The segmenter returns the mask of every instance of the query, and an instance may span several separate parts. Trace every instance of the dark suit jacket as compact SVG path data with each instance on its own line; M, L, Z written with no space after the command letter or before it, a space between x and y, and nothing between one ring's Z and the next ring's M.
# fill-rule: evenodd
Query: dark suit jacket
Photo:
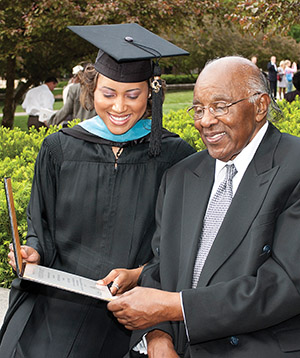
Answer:
M270 61L267 65L268 75L269 80L274 82L276 81L277 83L277 71L274 66Z
M296 88L296 90L289 92L284 95L284 99L289 102L293 102L296 98L296 96L299 96L300 99L300 90L297 90Z
M159 193L157 207L157 230L152 244L155 257L153 264L145 268L142 275L142 283L147 286L160 287L164 290L182 292L183 303L190 343L188 343L183 322L164 323L158 327L173 336L178 352L186 357L258 358L281 357L300 357L300 169L297 163L300 152L300 139L280 132L270 123L266 134L244 175L226 215L206 261L196 289L190 289L195 258L202 224L214 179L215 160L205 151L193 155L185 159L166 172ZM132 343L137 343L140 331L133 334Z

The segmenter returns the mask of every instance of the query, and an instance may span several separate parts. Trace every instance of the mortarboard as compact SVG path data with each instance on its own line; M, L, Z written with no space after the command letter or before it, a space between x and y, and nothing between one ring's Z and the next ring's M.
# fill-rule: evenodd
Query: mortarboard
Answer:
M99 51L94 66L97 71L103 75L113 80L120 82L141 82L153 77L151 85L152 89L152 120L150 146L150 154L155 156L160 154L161 138L162 114L162 107L161 72L158 64L158 60L163 57L168 57L188 55L189 53L157 35L135 23L127 24L101 25L77 26L68 26L68 28L81 37L97 47ZM151 60L156 60L153 64Z

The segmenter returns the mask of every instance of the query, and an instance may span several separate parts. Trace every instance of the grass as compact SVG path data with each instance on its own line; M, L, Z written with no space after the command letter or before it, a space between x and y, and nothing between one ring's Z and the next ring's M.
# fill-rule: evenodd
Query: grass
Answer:
M189 91L171 91L166 93L165 99L163 107L163 114L168 114L171 110L176 111L182 109L184 109L192 105L193 97L193 91L191 90Z
M27 125L28 116L26 115L24 116L15 116L14 121L14 127L18 127L25 131L27 131L28 130Z
M167 114L171 111L175 111L186 108L192 104L193 95L193 91L191 90L189 91L170 91L166 93L165 99L163 107L163 114ZM28 116L27 115L23 116L15 116L14 121L14 127L20 127L22 130L27 131L27 122ZM63 105L62 100L56 100L54 104L54 109L59 110ZM16 113L21 113L25 111L19 104L16 109ZM3 104L0 104L0 114L3 108Z

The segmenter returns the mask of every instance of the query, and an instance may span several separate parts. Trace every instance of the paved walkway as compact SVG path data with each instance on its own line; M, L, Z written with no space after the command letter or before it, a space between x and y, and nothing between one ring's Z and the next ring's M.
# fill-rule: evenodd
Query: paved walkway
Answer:
M18 116L24 116L28 114L25 112L15 112L15 114L13 115ZM3 117L3 113L0 113L0 117Z
M5 315L8 306L8 302L9 290L10 289L0 288L0 326L2 325L3 319Z

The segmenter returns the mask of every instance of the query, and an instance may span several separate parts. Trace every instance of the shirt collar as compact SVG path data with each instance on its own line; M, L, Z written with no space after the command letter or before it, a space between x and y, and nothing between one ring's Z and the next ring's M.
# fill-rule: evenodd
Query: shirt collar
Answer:
M234 164L236 168L239 175L243 175L255 154L267 130L268 126L268 121L263 125L263 126L258 132L255 136L242 151L238 154L236 158L227 162L224 162L220 160L216 159L215 174L215 179L226 165Z

